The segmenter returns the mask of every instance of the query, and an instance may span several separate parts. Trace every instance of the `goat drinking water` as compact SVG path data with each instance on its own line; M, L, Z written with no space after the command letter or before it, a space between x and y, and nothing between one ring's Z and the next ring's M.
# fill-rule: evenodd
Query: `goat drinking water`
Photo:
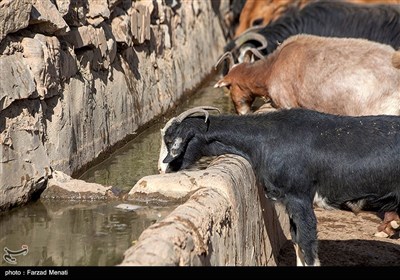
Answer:
M264 187L266 197L284 204L289 216L292 240L296 246L297 265L319 265L317 242L317 222L313 209L314 202L321 206L357 212L366 211L381 213L391 211L400 213L400 116L365 116L355 117L332 115L304 109L281 110L267 114L237 115L209 115L208 110L217 108L209 107L191 109L170 120L161 131L162 139L159 161L159 172L173 172L187 168L203 156L215 156L229 153L239 155L247 159L252 165L258 183ZM200 112L203 116L192 116Z
M245 114L251 112L251 106L256 97L270 98L275 108L285 108L302 107L328 113L349 115L353 115L400 114L400 53L390 46L362 39L348 38L333 38L310 35L295 35L284 41L272 54L252 63L246 62L234 65L227 74L216 83L215 87L228 87L236 110L240 114ZM217 67L224 58L232 57L227 52L216 65Z

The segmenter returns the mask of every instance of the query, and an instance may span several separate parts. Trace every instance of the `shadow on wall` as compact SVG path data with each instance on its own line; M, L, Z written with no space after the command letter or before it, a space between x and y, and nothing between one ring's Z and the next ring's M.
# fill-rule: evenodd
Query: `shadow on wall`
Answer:
M165 0L165 4L173 9L174 11L180 8L181 6L181 2L177 0Z
M16 100L12 102L17 106L10 106L0 111L0 132L3 132L6 128L6 124L7 118L10 119L14 119L21 115L23 111L31 116L35 117L41 110L41 105L40 101L31 100L27 99L22 99L24 100Z
M131 72L136 80L141 80L141 76L138 69L139 63L139 59L134 49L132 48L126 48L122 53L121 59L125 60L125 65L129 66L129 68ZM132 91L134 87L132 83L136 82L133 80L131 81L127 79L128 87L130 84ZM129 73L126 73L125 77L128 77Z
M292 254L287 258L292 258L295 264L296 257L294 253L294 248L290 240L287 239L291 237L285 235L285 230L282 226L288 226L288 224L282 224L283 220L289 223L288 219L282 219L282 215L287 215L283 207L266 198L265 193L262 186L258 186L258 197L262 213L263 222L256 223L259 226L265 226L267 237L259 234L257 235L261 238L267 238L268 240L258 242L265 245L263 246L268 246L267 253L270 248L271 254L265 257L268 263L263 263L262 257L257 254L251 257L260 259L256 263L259 265L270 265L271 260L278 265L281 249L285 247L287 243L292 247L293 251L287 250ZM214 250L213 246L214 242L209 242L208 245L207 254L200 256L202 266L211 266L213 265L210 258L214 255L213 252L219 250ZM240 214L238 215L247 215L247 207L241 205L236 209ZM227 228L232 228L232 226L229 219L225 220ZM262 228L253 227L252 230L254 235L254 231L263 232ZM246 221L240 227L246 227ZM252 244L254 247L260 244ZM251 201L247 201L245 203L251 203ZM282 207L282 210L277 208ZM281 214L279 216L279 209ZM290 232L287 229L286 232ZM239 194L238 196L243 196ZM218 252L216 252L217 256Z
M275 246L271 246L272 252L273 257L276 261L278 263L279 254L283 244L291 237L285 235L284 230L281 223L279 223L280 219L275 206L274 208L273 202L265 197L265 192L262 186L258 186L258 196L260 203L261 207L263 210L263 216L264 222L268 236L270 240L270 244L280 244L281 246ZM286 216L286 211L281 211L281 213L285 213ZM277 222L270 222L275 221Z

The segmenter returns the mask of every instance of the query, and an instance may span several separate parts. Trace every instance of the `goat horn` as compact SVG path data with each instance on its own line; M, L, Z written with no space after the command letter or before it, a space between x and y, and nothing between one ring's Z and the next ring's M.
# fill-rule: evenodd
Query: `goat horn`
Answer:
M259 59L263 59L264 57L260 51L258 49L254 48L250 48L246 50L245 51L243 56L245 57L250 54L251 57L251 53L252 54L259 58Z
M254 40L260 43L262 45L261 46L256 48L259 50L262 50L266 48L268 45L267 39L262 35L258 33L254 32L245 32L234 41L235 46L233 50L231 51L235 50L241 46L245 43L249 41Z
M221 63L227 59L229 59L228 61L228 65L229 71L235 63L234 64L234 59L232 54L229 50L222 55L214 66L214 69L217 70Z
M244 34L246 34L252 32L257 32L257 33L266 27L264 26L266 25L254 25L256 26L252 26L248 28L240 35L238 37Z
M203 113L205 116L205 122L207 122L209 116L209 112L206 110L215 110L219 112L220 114L220 110L218 108L211 106L198 106L200 107L195 107L187 110L180 114L175 120L178 122L182 122L187 117L196 113Z

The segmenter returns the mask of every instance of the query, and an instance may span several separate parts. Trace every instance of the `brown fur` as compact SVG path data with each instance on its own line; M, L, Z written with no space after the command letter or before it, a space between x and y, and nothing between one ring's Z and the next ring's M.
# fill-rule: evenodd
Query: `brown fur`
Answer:
M392 63L394 67L400 69L400 50L398 51L393 55L392 59Z
M241 12L239 20L239 24L235 32L235 38L242 34L246 30L254 25L254 22L259 21L259 25L266 25L282 16L290 7L296 7L303 8L307 4L311 2L315 2L315 0L247 0ZM380 3L385 4L400 4L400 0L349 0L345 1L359 4L376 4Z
M261 21L259 25L265 25L275 20L285 13L289 7L294 6L299 7L303 6L311 0L247 0L241 12L239 20L239 24L235 32L235 37L237 37L247 29L253 26L255 21Z
M274 52L263 59L252 63L242 63L232 68L227 75L217 82L216 87L227 86L230 90L232 100L238 113L245 114L250 112L251 104L257 96L271 99L273 105L277 108L284 108L303 107L334 114L351 115L355 116L362 115L388 114L395 115L400 115L400 70L393 68L393 58L395 50L390 46L362 39L348 38L332 38L309 35L295 35L284 41Z
M400 60L400 51L395 52L393 47L363 39L345 38L330 38L311 35L298 35L285 40L274 52L263 59L252 63L242 63L231 69L228 74L217 82L216 87L227 86L230 90L232 100L238 113L243 114L250 112L251 105L256 97L270 98L271 104L276 108L284 108L303 107L329 113L344 115L375 115L379 114L400 115ZM395 233L388 220L389 216L385 215L386 219L377 229L389 236ZM399 216L390 220L400 224ZM271 110L270 105L267 110Z

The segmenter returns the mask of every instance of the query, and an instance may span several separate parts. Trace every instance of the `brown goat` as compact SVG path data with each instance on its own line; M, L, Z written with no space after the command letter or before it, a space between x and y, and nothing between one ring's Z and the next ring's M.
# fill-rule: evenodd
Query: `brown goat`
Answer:
M348 38L332 38L309 35L295 35L286 40L271 54L253 63L246 62L233 66L225 76L216 83L215 87L228 87L237 112L242 115L251 112L251 105L256 97L270 98L274 108L287 108L302 107L328 113L355 116L385 114L400 115L400 53L396 51L390 46L362 39Z
M302 8L307 4L311 2L315 2L317 0L251 0L247 0L241 12L239 19L239 24L236 29L234 38L236 38L245 31L249 28L256 26L264 26L277 19L287 12L291 7L295 7ZM360 4L400 4L400 0L350 0L344 1L345 2L350 2Z
M237 37L250 27L258 25L265 25L274 20L278 18L288 10L291 6L300 7L307 3L311 0L267 0L263 1L257 0L247 0L241 12L239 19L239 24L236 29L235 34L235 38Z

